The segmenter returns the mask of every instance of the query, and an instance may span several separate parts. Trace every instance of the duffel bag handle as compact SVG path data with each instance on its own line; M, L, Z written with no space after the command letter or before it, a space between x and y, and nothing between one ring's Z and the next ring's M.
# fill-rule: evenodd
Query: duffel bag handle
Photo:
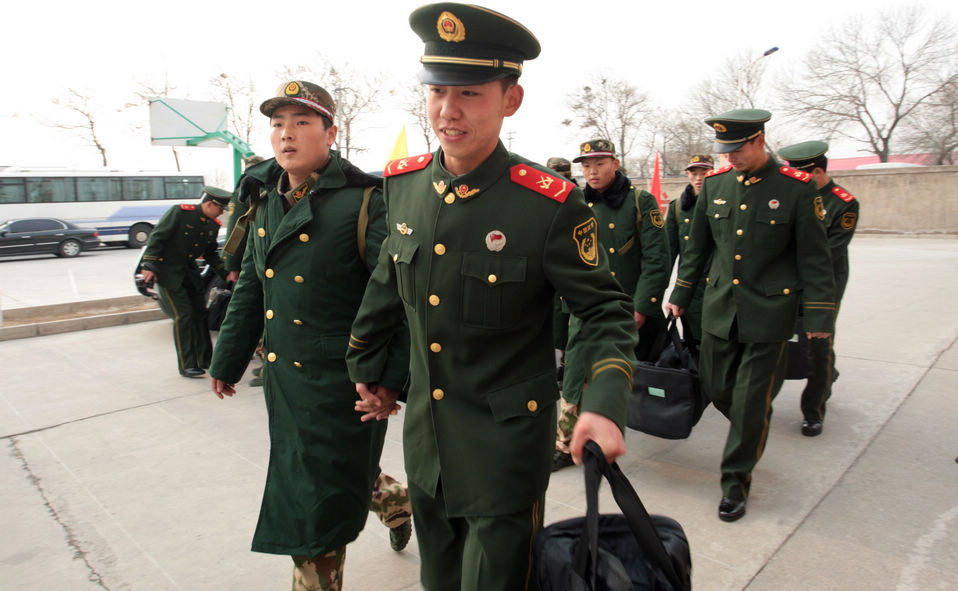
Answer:
M574 566L577 573L595 589L598 551L598 490L602 476L609 482L613 495L641 549L652 564L660 570L676 591L687 591L687 587L679 577L646 509L629 481L615 462L608 463L599 445L590 440L586 443L584 455L587 510L582 536L574 554Z
M666 320L667 325L666 332L674 347L674 349L680 360L683 368L692 370L697 372L697 364L695 360L696 354L693 350L691 331L687 320L684 314L677 319L671 311ZM680 320L683 328L683 336L679 335L677 325Z

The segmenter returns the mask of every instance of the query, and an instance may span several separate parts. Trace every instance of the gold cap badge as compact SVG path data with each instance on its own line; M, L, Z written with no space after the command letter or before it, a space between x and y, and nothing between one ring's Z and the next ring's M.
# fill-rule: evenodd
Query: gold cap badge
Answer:
M714 122L716 123L713 123L713 127L717 132L722 133L723 133L727 132L727 128L722 124L718 122Z
M466 36L465 28L462 22L455 15L448 11L444 11L439 16L437 23L437 28L439 36L442 40L449 42L460 42L465 40Z
M295 82L290 82L286 87L284 92L288 96L293 96L298 94L300 90L299 85Z

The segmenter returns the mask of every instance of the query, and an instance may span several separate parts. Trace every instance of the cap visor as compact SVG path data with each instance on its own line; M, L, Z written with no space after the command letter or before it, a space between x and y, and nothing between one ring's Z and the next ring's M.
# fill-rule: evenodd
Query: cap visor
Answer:
M715 142L714 143L713 149L716 153L723 154L732 152L740 148L745 145L746 141L739 142L730 144Z
M456 70L444 68L424 68L418 76L421 83L426 84L448 86L462 86L482 84L507 77L514 74L507 72L480 69L468 70Z
M685 170L690 170L694 168L706 168L710 169L714 168L713 164L703 162L701 163L697 163L688 165Z

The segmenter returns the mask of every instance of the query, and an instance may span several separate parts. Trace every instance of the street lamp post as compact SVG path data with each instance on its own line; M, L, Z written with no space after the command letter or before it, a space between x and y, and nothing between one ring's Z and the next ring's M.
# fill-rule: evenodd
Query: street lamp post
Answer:
M743 69L739 78L738 91L740 107L746 107L754 108L755 105L752 102L752 97L746 94L746 89L751 83L751 69L762 59L773 54L779 50L779 46L773 46L765 51L759 56L753 60Z

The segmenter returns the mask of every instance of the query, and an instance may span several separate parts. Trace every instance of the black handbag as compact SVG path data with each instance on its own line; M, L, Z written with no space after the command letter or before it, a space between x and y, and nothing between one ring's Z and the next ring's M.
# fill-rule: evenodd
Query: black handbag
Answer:
M676 317L669 314L666 332L669 343L655 363L639 362L634 369L632 393L628 403L627 427L655 436L668 439L686 439L703 414L707 401L701 389L696 360L697 352L692 344L690 331L686 319L682 317L684 340L678 333Z
M586 516L557 522L546 527L538 533L534 545L537 581L541 591L689 591L691 587L691 560L687 537L678 522L665 516L649 515L635 491L616 463L607 463L599 445L589 440L586 445L584 455L587 511ZM608 480L615 500L623 514L598 514L598 489L602 476Z
M804 327L803 317L800 315L796 317L794 336L786 344L786 363L785 380L803 380L809 377L811 366L811 348L810 341L807 337Z

